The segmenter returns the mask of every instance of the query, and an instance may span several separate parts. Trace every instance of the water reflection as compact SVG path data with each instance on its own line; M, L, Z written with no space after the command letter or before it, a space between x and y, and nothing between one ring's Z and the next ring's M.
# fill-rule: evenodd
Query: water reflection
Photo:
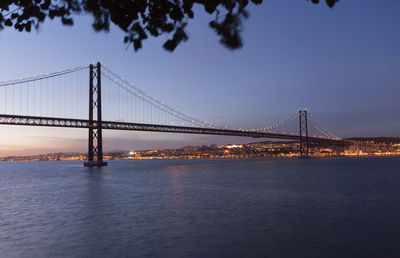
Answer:
M2 257L242 257L325 257L328 252L333 257L343 257L343 249L353 257L377 257L377 249L381 257L396 257L400 250L396 242L400 235L397 226L400 215L400 189L399 158L372 159L330 159L301 161L297 160L183 161L112 162L109 167L91 169L68 162L26 163L8 163L0 168L0 248Z

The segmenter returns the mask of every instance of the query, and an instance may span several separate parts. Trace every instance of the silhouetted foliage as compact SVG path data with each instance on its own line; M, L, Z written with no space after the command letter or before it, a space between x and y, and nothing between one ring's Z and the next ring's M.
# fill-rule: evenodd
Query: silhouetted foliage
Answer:
M51 19L59 18L64 25L73 25L73 14L79 14L88 13L94 16L93 28L97 31L108 31L111 22L117 26L125 32L124 43L132 44L135 51L142 47L142 41L150 36L156 37L162 34L171 34L172 38L168 39L163 45L166 50L172 51L183 41L188 39L185 28L189 20L194 18L193 8L195 4L203 6L206 12L215 17L208 24L218 34L223 45L231 49L236 49L242 46L241 32L242 28L242 21L248 17L247 7L250 1L256 5L261 4L263 0L137 0L0 0L0 29L7 27L13 27L17 30L30 32L33 27L37 29L40 24L44 22L47 17ZM326 0L327 5L331 7L339 0ZM320 0L310 0L317 5Z

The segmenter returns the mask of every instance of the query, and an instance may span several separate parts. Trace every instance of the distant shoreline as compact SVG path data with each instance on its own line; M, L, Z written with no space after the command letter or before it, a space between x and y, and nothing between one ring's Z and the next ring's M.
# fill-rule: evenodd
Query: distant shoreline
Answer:
M250 160L255 159L253 160L268 159L296 159L301 157L298 155L294 155L292 156L280 156L258 157L221 157L211 158L207 157L199 158L186 158L182 157L164 158L142 158L120 159L105 159L105 161L134 161L157 160ZM400 157L400 154L386 154L382 155L341 155L319 156L314 156L310 155L309 158L314 159L339 158L337 157L344 158L352 158L375 157ZM22 159L16 159L4 160L6 157L0 159L0 162L46 162L69 161L87 161L87 159L63 159L57 160L53 159L49 160L44 160Z
M279 141L275 142L269 141L262 141L240 144L215 145L217 144L195 146L188 145L183 147L172 149L155 149L130 151L126 150L116 150L104 152L103 160L153 160L157 159L161 160L182 159L246 159L255 158L259 159L268 158L295 158L300 156L301 150L298 142L285 142ZM378 157L385 156L400 156L400 140L386 137L374 138L372 142L366 142L369 144L361 145L354 144L347 146L327 146L324 144L319 144L310 146L309 151L310 157L365 157L374 156ZM0 161L84 161L88 159L87 153L79 152L53 152L53 153L22 155L9 155L0 157Z

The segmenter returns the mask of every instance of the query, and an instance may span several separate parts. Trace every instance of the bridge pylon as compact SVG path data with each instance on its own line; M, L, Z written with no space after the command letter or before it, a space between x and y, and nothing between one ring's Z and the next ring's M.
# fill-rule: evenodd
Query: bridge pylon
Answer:
M95 67L90 63L89 86L89 127L88 150L88 161L84 163L84 166L106 166L108 163L103 161L102 136L102 116L101 93L101 64L99 61ZM94 112L97 111L97 114Z
M300 157L303 158L308 158L309 156L309 146L308 129L307 110L308 109L303 109L305 110L299 110L299 136L300 140L299 145Z

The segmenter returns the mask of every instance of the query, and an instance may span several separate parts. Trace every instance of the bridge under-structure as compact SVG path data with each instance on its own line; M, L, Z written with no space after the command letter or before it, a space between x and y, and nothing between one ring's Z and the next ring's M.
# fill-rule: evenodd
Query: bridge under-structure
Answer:
M220 128L216 128L212 126L185 126L148 123L127 122L119 121L108 121L102 119L102 67L99 61L96 65L89 64L89 100L88 119L82 119L66 118L46 116L4 114L0 114L0 124L9 125L37 126L52 127L77 128L87 128L89 133L88 136L88 160L83 164L86 166L105 166L108 164L103 159L103 153L102 130L122 130L171 133L198 134L249 137L258 138L281 139L299 141L300 157L309 157L309 147L311 143L326 143L338 145L345 145L351 142L333 136L326 131L326 137L321 137L309 136L307 110L301 110L289 119L291 121L297 117L299 120L299 135L272 132L268 131L235 129ZM5 85L11 85L10 83Z

